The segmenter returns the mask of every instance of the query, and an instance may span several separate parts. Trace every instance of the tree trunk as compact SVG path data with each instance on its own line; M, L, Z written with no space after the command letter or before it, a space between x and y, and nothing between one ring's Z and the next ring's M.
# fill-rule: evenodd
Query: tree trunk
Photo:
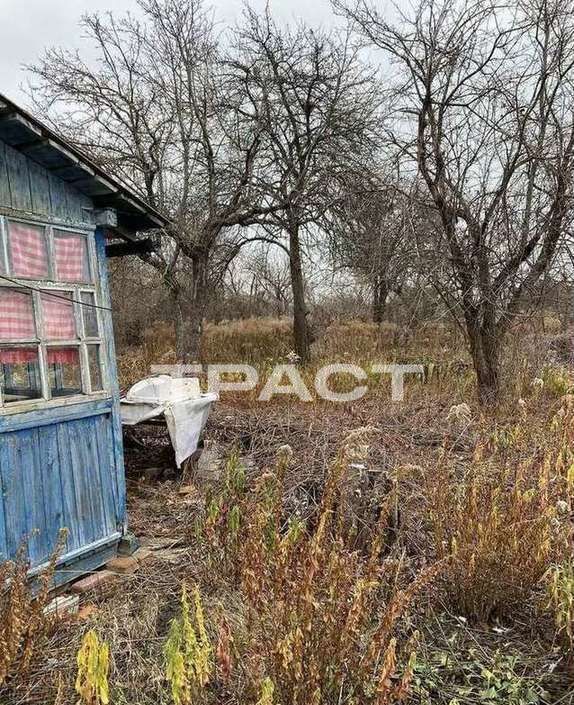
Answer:
M184 346L184 315L182 298L182 291L178 284L168 284L169 290L169 295L172 311L172 317L174 325L175 335L175 345L177 361L181 362L180 354Z
M176 314L180 324L176 326L176 355L178 364L191 364L199 362L201 358L201 342L203 319L203 313L196 301L191 300L191 309L189 315Z
M290 228L289 235L290 267L291 280L293 299L293 323L295 351L303 363L309 362L310 357L310 348L304 285L304 279L301 260L301 252L299 234L299 227L295 225Z
M376 280L373 286L373 297L372 314L374 323L379 324L383 322L385 313L387 300L389 292L386 283L383 279L376 279Z
M196 257L192 259L192 287L188 297L188 306L184 305L184 292L181 286L170 287L170 296L173 307L173 317L175 326L176 346L176 356L178 364L193 364L201 361L201 343L204 317L208 300L208 260L202 253ZM189 306L189 313L185 310Z
M467 328L469 337L470 349L476 376L479 401L482 405L492 405L498 401L500 394L500 334L494 327L482 325L472 322Z

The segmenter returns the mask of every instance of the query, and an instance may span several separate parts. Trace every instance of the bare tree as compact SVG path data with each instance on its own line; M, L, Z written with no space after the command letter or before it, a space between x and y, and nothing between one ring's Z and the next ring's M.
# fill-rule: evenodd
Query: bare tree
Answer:
M525 296L547 272L571 224L574 129L573 115L574 39L574 12L571 0L537 0L501 7L484 0L423 0L413 14L393 25L364 0L352 6L336 0L336 5L368 41L385 51L394 70L388 97L393 112L382 127L395 160L421 182L429 206L436 210L440 220L434 247L444 297L465 328L477 376L479 395L483 402L496 399L499 393L501 348L508 326L523 311Z
M31 67L37 84L34 94L39 108L51 115L54 125L142 194L151 204L169 215L172 222L162 248L147 260L160 271L171 296L175 320L178 360L186 362L199 357L201 329L209 294L216 287L239 248L235 226L246 226L271 210L253 189L253 176L260 153L261 129L257 123L243 115L244 98L227 76L210 18L200 0L139 0L143 18L87 15L82 22L83 30L96 46L98 63L86 63L79 54L60 49L49 50L40 63Z
M349 270L368 286L371 293L373 322L381 323L384 318L388 299L391 294L400 294L414 263L414 230L417 226L416 204L400 192L390 180L384 181L372 173L366 173L361 181L356 181L352 186L343 184L345 196L334 201L326 216L326 229L329 233L331 254L336 267Z
M376 105L376 90L371 74L359 61L357 49L350 44L348 36L326 35L303 26L282 31L268 15L260 16L248 8L237 38L237 55L228 64L245 99L244 112L260 128L267 161L256 173L258 186L270 208L269 214L259 219L266 232L260 238L280 245L288 255L292 290L295 348L302 361L308 360L310 343L303 263L303 240L328 206L329 184L338 170L355 168L369 151L370 130Z
M246 268L251 276L251 290L258 297L262 295L273 304L275 315L279 317L286 315L289 311L291 304L291 279L288 258L275 256L270 250L271 245L267 245L259 249L248 259Z

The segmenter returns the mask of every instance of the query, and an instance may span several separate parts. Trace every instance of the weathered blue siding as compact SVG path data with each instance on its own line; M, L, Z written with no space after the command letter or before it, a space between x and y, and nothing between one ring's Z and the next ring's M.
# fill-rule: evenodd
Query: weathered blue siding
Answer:
M118 481L121 471L114 452L115 445L112 402L105 402L69 405L64 416L58 408L0 418L0 475L2 483L0 514L4 530L0 527L0 560L13 557L23 541L27 541L31 567L45 563L52 552L60 529L68 528L65 556L121 532L125 518L122 493Z
M101 304L107 310L101 311L101 319L103 327L104 343L103 347L108 373L112 405L112 412L110 418L110 423L112 430L113 453L116 465L116 483L118 495L117 499L119 510L123 523L124 533L127 529L126 500L125 469L124 464L123 439L120 408L120 391L119 387L112 312L112 307L107 264L105 252L106 241L103 229L97 227L95 237Z
M30 158L0 140L0 208L7 214L42 216L52 220L74 224L93 223L93 204L90 198L81 193L71 185L56 177Z
M27 541L32 570L43 565L52 553L60 528L69 529L63 560L65 571L73 565L92 570L111 556L126 526L125 487L119 399L111 312L102 310L103 345L110 395L109 399L93 400L18 413L0 413L0 560L13 557L23 541ZM28 157L0 141L0 213L17 217L32 217L48 222L85 226L93 222L93 202L70 185L55 177ZM104 233L96 229L96 242L100 303L105 307L110 307ZM67 579L61 573L59 580Z

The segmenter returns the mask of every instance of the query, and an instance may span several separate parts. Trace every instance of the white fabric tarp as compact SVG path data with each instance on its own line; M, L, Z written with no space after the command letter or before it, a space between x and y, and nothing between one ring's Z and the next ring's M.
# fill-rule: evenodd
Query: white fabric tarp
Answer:
M191 398L183 398L180 389L174 399L169 399L169 393L163 392L155 402L150 394L145 395L131 394L133 389L122 399L120 405L122 424L131 426L150 419L164 415L171 441L176 457L176 463L178 467L197 450L200 437L208 418L211 406L219 398L213 393L200 394ZM141 392L142 386L141 381L137 386L137 392ZM157 386L158 378L153 378L153 385ZM169 383L166 379L164 386L169 387ZM152 388L152 379L149 386Z
M212 403L217 399L216 394L207 394L197 399L189 400L172 404L167 407L164 412L169 433L175 451L177 467L180 467L183 461L191 456L197 449L200 436L207 421Z

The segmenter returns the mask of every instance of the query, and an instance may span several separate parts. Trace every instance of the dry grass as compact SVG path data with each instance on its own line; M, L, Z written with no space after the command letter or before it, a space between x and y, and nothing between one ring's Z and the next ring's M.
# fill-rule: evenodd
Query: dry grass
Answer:
M331 324L317 341L314 350L316 357L320 359L350 359L357 362L383 357L390 362L395 361L407 362L414 358L423 363L455 355L461 351L460 336L458 332L439 322L424 324L412 331L389 322L378 324L355 320L348 320Z
M7 561L0 565L0 687L8 681L21 679L28 670L35 654L45 648L48 635L53 626L54 616L45 612L54 573L56 562L64 540L62 536L35 590L28 580L27 576L29 565L26 556L26 548L23 544L14 561Z
M240 361L249 364L257 364L284 358L293 348L292 323L286 319L262 318L264 319L247 319L218 324L206 324L202 348L202 356L205 361L216 363L231 363Z
M453 363L461 370L468 367L468 361L461 359L461 337L443 324L425 324L413 333L406 334L394 324L386 323L380 325L354 320L331 324L325 331L319 332L313 346L314 367L329 361L363 363L375 360L382 362L405 362L414 361L424 363L446 361ZM280 361L286 362L293 349L292 323L286 319L261 318L206 324L202 342L202 359L207 363L245 363L264 369ZM127 387L148 374L152 365L175 363L175 337L172 325L162 323L153 325L145 332L143 346L119 351L119 374L122 387Z
M202 358L211 364L220 363L224 364L238 362L248 364L263 365L272 360L284 359L293 348L292 329L288 319L249 319L218 324L206 323L202 343ZM118 371L122 388L127 388L137 381L150 374L151 365L173 364L176 362L175 349L175 338L173 327L167 324L156 324L145 332L143 346L123 351L118 360Z
M205 644L215 663L207 682L194 689L194 702L218 705L329 705L409 702L423 704L545 705L574 702L568 659L572 647L571 568L574 468L574 399L563 395L572 388L572 369L549 359L542 343L526 329L507 353L508 393L499 407L483 414L474 403L472 373L457 336L437 323L406 337L393 327L349 322L335 324L314 343L314 364L300 371L309 387L322 360L425 362L429 378L408 383L406 401L392 405L387 385L369 379L370 391L360 402L346 404L304 403L283 396L268 404L255 403L255 395L226 395L213 412L205 436L222 450L224 471L207 478L191 474L182 481L194 488L179 495L179 481L145 481L144 465L165 462L159 436L130 456L129 508L132 528L139 535L169 538L173 556L158 556L110 593L88 597L99 609L85 622L63 624L32 657L26 677L13 678L0 694L0 703L75 703L76 656L84 634L92 628L110 647L109 696L118 705L167 705L175 700L166 676L165 647L173 620L182 625L181 584L199 588L206 629ZM290 329L286 321L225 323L207 328L206 349L215 361L252 362L263 371L290 351ZM149 332L144 347L120 356L125 385L145 375L150 363L173 362L173 335L165 326ZM454 404L469 405L462 417L448 413Z
M231 580L235 579L245 603L246 622L241 640L240 663L249 664L249 678L242 701L253 701L261 683L271 684L278 702L305 705L309 703L399 703L407 698L415 661L414 640L405 635L405 614L412 600L440 573L441 565L426 567L408 585L404 584L403 561L389 556L387 530L392 504L390 496L362 551L354 548L354 527L348 520L344 489L351 464L365 460L369 429L361 429L350 434L329 469L319 508L308 524L285 513L283 487L285 475L291 471L292 450L283 445L273 471L263 474L251 491L246 491L243 471L235 458L228 465L224 491L208 500L202 528L208 552L220 571L225 565Z

